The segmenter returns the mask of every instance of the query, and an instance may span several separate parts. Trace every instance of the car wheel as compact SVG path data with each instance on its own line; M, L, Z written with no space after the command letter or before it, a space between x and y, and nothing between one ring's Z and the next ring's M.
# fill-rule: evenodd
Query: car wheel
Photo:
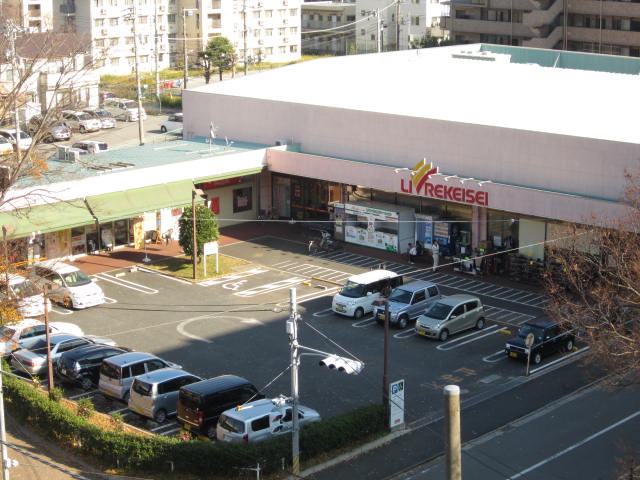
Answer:
M85 127L82 124L79 128L80 133L84 133L83 134L87 132Z
M485 324L485 319L481 317L476 323L476 329L480 330L484 328Z
M408 316L404 315L403 315L399 317L397 324L398 328L403 329L404 329L407 327L408 323Z
M439 340L442 342L446 341L448 339L449 335L449 331L446 329L445 329L441 331L439 335Z
M364 312L362 308L357 308L354 313L354 318L355 320L359 320L364 316Z
M533 356L532 360L535 365L539 365L540 364L542 360L542 356L540 352L536 352Z
M84 377L81 381L81 386L85 391L90 390L93 386L93 382L88 378Z
M73 303L73 302L70 297L66 296L65 296L63 300L63 305L65 308L72 309L74 308Z
M124 403L128 404L130 396L130 392L128 390L124 395L122 399L122 400Z
M566 351L569 352L573 351L574 345L574 343L572 339L568 339L565 346Z
M161 409L156 412L155 411L154 418L155 422L161 424L165 422L167 417L167 413L165 409Z
M214 424L209 424L206 428L205 432L207 437L212 440L216 438L216 425Z
M161 125L161 131L162 133L166 133L167 132L167 128L163 125L162 127Z

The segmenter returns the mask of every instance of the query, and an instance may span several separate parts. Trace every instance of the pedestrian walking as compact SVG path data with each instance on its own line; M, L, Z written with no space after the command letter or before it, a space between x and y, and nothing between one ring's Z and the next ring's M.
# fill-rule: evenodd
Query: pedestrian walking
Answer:
M415 257L417 253L415 246L412 245L412 243L409 243L408 246L408 251L409 263L414 265Z
M431 248L432 252L433 264L432 271L436 273L439 263L439 243L435 240L434 240Z

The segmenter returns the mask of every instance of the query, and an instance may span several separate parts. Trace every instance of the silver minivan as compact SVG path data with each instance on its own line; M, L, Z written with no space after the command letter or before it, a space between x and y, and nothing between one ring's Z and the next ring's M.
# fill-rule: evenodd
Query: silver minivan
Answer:
M163 423L167 417L176 414L179 391L181 387L203 380L203 379L183 370L171 368L162 368L135 378L131 387L128 405L129 409L141 415L152 419L159 423Z
M379 269L352 276L348 278L343 288L333 297L332 304L332 311L339 314L352 317L357 320L363 317L364 315L373 311L374 302L378 300L383 290L387 286L393 288L403 284L403 277L392 271L388 270Z
M473 328L482 329L486 325L484 307L480 299L471 295L459 294L442 298L417 319L415 327L416 334L445 341L452 334L465 330Z
M128 403L131 386L135 377L163 368L172 368L181 369L182 367L178 365L159 358L151 354L142 352L129 352L104 359L100 369L99 384L99 389L103 394Z
M430 306L442 297L437 285L431 282L416 280L401 286L394 288L388 299L388 305L390 316L389 323L400 328L405 329L409 322L416 319L420 315ZM384 323L385 315L385 305L376 306L374 316L379 324Z

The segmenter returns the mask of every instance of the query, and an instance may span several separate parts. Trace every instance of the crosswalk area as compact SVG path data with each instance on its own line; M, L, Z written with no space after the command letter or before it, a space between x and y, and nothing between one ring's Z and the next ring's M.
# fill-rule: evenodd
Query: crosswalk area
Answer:
M418 268L414 265L409 265L393 262L382 262L378 259L359 254L355 254L347 252L321 252L311 258L320 258L350 266L368 269L385 268L412 278L434 282L436 284L464 292L536 308L543 308L548 300L545 296L519 289L494 284L477 278L433 271L429 268ZM315 278L341 283L354 274L300 261L284 261L271 266L278 269L293 272Z

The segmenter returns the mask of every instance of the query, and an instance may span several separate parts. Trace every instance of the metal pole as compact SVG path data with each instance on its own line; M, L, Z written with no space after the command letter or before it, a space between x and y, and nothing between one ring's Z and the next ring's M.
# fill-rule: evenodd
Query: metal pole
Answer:
M247 33L246 10L246 0L243 0L243 11L242 9L243 17L243 62L244 66L243 67L245 77L247 74L248 69L247 60Z
M376 9L377 25L377 45L378 43L377 49L378 54L382 51L382 46L381 31L382 30L380 13L379 9Z
M2 476L3 480L10 480L9 465L9 460L7 452L6 441L5 418L4 409L3 386L3 373L4 372L0 371L0 435L2 459ZM4 371L3 365L0 364L0 369Z
M133 26L134 46L135 72L137 90L138 121L139 144L144 145L143 123L142 114L141 87L138 59L138 41L136 24L137 26L137 12L134 4L132 8L132 18Z
M299 431L298 408L298 371L299 361L298 354L297 325L297 313L296 292L296 288L290 288L290 312L291 329L290 334L291 356L291 386L292 408L292 473L296 478L300 472L299 455Z
M187 56L186 20L186 9L183 8L182 12L183 22L183 90L187 88L188 75Z
M7 232L7 226L2 224L3 243L5 271L5 276L4 280L5 284L5 291L8 295L9 289L9 259L8 255Z
M446 480L462 480L461 465L460 417L460 388L456 385L448 385L444 387L445 407L445 445L446 467Z
M195 280L197 277L197 233L196 212L196 208L195 199L196 193L192 189L192 212L193 244L193 279Z
M48 389L50 395L54 387L53 367L51 353L50 333L49 322L49 315L47 307L48 294L48 288L45 286L43 294L45 305L45 309L44 318L46 339L47 357L47 362L48 380L49 384Z
M396 0L396 51L400 51L400 18L399 20L400 12L400 0Z
M155 93L159 111L161 113L160 86L159 61L159 49L158 26L158 11L157 0L154 0L154 34L155 56Z
M385 316L384 323L384 337L383 360L383 405L387 410L389 407L388 386L389 382L388 378L389 356L389 323L390 317L389 304L388 299L385 299L385 308L384 312Z
M19 93L17 85L18 85L17 77L19 72L18 67L19 63L17 58L16 45L15 46L16 38L16 32L17 28L11 21L9 24L9 36L11 52L12 74L13 104L16 141L16 164L19 165L21 161L20 131L19 112L17 102Z

